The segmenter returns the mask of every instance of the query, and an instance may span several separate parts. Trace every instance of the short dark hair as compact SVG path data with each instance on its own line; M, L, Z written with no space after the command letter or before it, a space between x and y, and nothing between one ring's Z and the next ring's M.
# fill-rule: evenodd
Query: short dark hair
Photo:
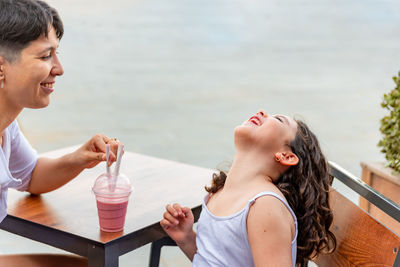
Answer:
M57 11L53 8L49 6L46 2L38 0L0 0L0 56L4 57L7 61L12 62L19 58L20 52L32 42L42 36L47 36L51 26L54 28L58 39L62 38L64 31L62 21Z

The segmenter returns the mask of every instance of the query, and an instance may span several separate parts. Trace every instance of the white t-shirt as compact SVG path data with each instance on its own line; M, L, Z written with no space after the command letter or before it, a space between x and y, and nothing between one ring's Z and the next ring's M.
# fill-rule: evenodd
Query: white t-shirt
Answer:
M36 165L38 156L36 151L34 150L21 132L18 125L17 121L15 121L6 128L3 134L3 141L0 147L0 223L7 216L7 196L8 188L14 188L20 191L24 191L28 188L32 173L32 172Z

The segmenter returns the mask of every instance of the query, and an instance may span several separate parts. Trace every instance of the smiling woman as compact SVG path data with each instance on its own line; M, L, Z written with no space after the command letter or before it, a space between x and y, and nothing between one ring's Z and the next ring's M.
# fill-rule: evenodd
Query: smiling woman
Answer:
M48 6L45 2L37 1L9 1L1 0L0 17L1 33L0 38L0 81L2 106L15 116L25 107L32 108L41 108L49 105L49 95L53 90L52 85L55 81L55 77L63 74L63 69L57 57L56 52L59 40L62 38L64 31L62 22L56 10Z
M119 142L102 134L96 134L76 151L58 158L52 159L39 157L21 132L16 118L24 108L42 109L50 104L50 96L55 90L54 85L57 77L62 75L64 71L57 55L57 48L64 31L62 22L56 10L43 1L35 0L0 0L0 223L7 214L7 194L9 187L22 191L27 191L33 194L40 194L54 190L63 185L75 177L83 170L94 166L106 159L105 150L105 145L110 144L111 148L109 165L116 160L116 153ZM20 265L15 258L16 266Z

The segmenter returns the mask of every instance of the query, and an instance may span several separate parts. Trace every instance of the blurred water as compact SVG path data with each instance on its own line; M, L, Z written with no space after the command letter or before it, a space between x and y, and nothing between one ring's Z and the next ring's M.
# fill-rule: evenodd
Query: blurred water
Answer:
M64 77L59 77L50 107L42 110L25 110L19 118L27 137L40 152L84 142L94 133L99 132L117 137L125 143L128 150L215 169L220 163L231 159L234 152L232 129L262 107L271 113L281 113L303 118L316 133L329 160L335 161L356 175L360 174L359 162L383 159L376 145L379 139L379 121L385 112L380 108L381 97L395 86L391 79L400 69L400 2L393 0L378 1L366 0L278 0L205 0L201 1L125 0L106 1L102 0L49 0L59 11L65 23L65 36L60 44L60 56L65 69Z
M399 1L297 1L291 0L267 1L245 0L189 1L163 0L140 1L102 1L52 0L52 4L58 9L65 23L65 35L60 45L60 56L65 69L64 77L59 77L50 107L42 110L25 110L20 117L26 135L40 152L84 142L94 133L99 132L117 137L125 143L128 150L213 168L225 160L230 160L234 151L232 135L233 128L262 107L269 112L301 116L317 134L328 157L356 174L360 173L359 161L382 159L376 144L379 139L379 120L384 112L379 106L383 93L393 88L392 76L399 70L400 6Z

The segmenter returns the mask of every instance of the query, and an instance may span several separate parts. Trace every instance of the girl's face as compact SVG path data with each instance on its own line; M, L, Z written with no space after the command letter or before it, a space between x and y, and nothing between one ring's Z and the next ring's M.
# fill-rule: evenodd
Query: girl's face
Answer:
M241 125L235 128L235 144L238 149L250 149L264 153L269 152L273 153L289 151L291 150L289 144L295 138L297 130L297 123L290 117L282 115L269 115L264 111L262 110L251 117Z
M43 36L32 42L25 48L21 52L19 59L11 63L3 60L4 82L4 86L2 94L6 99L9 104L16 108L42 108L47 106L50 100L49 97L54 90L55 77L63 74L63 68L58 58L56 53L59 41L52 26L47 37Z

